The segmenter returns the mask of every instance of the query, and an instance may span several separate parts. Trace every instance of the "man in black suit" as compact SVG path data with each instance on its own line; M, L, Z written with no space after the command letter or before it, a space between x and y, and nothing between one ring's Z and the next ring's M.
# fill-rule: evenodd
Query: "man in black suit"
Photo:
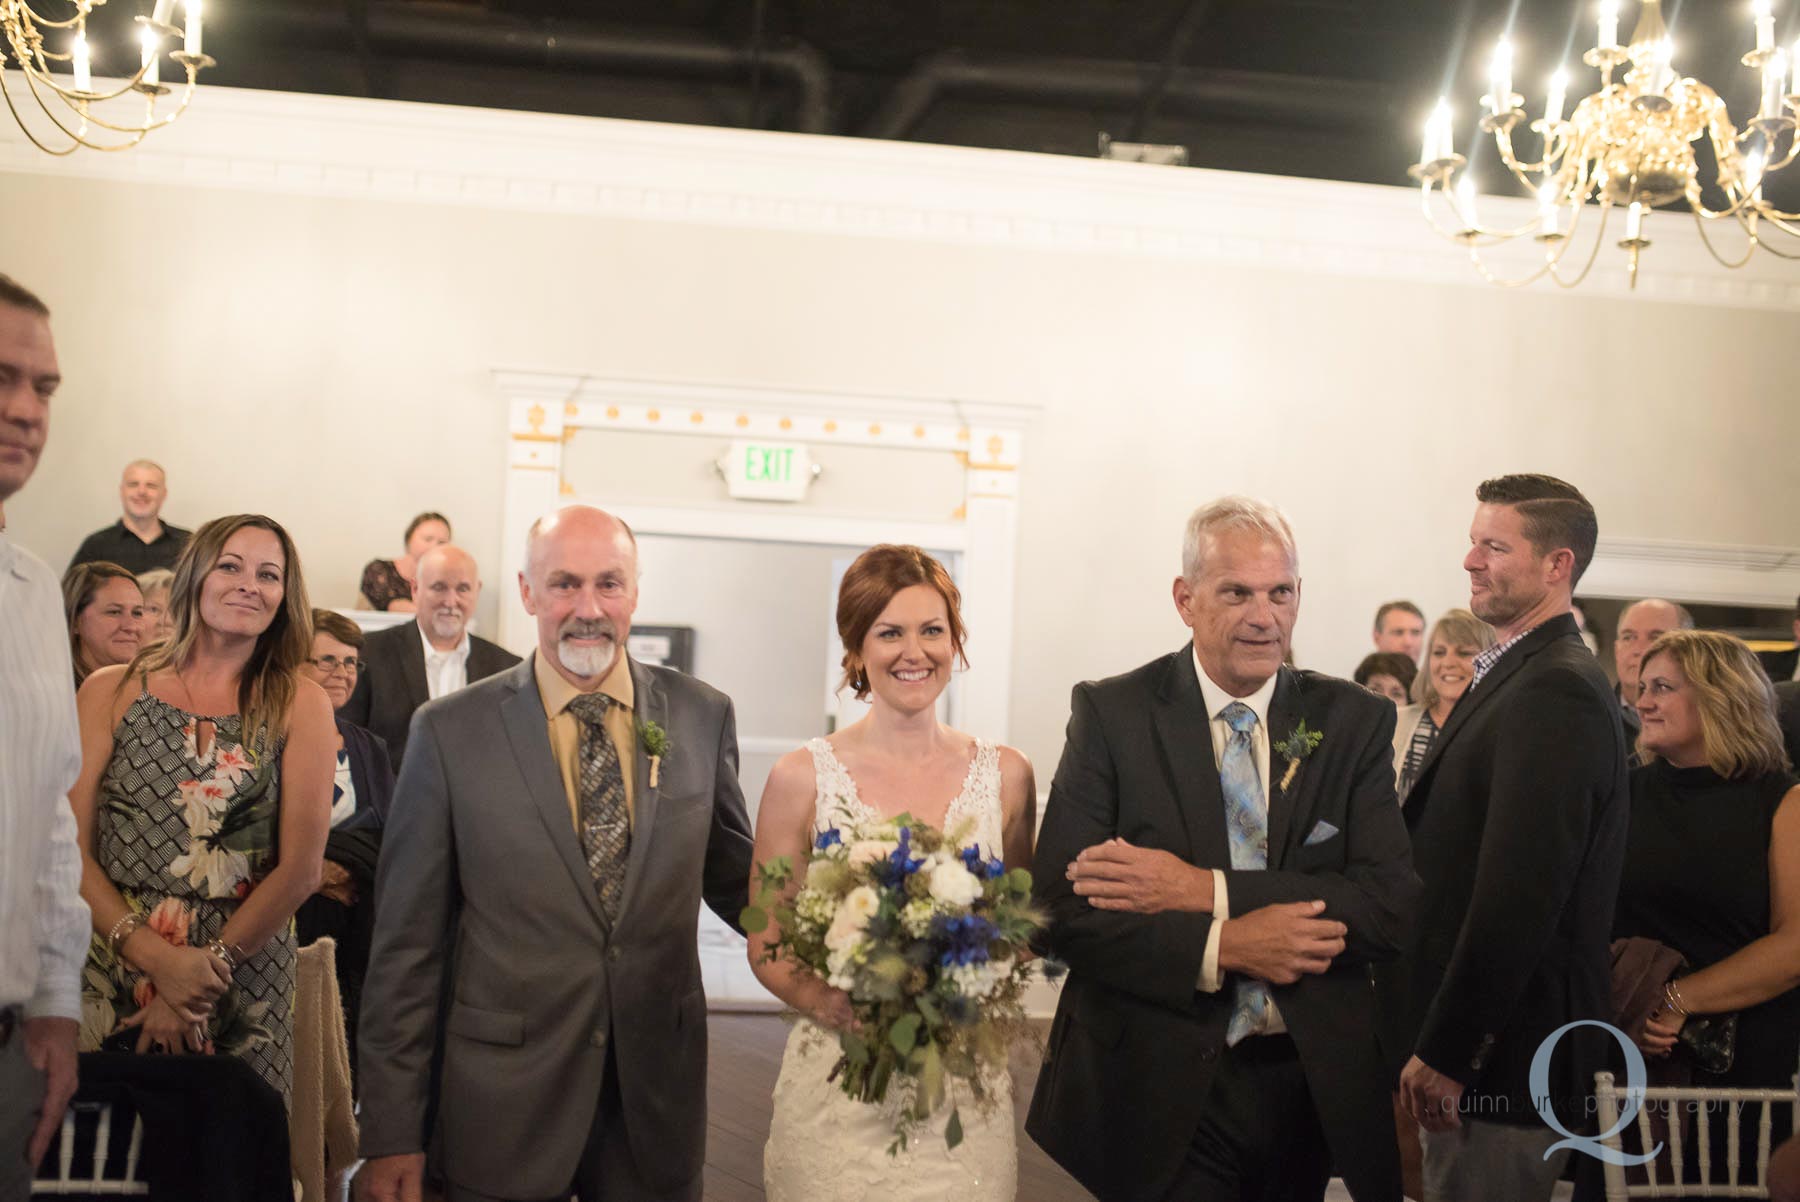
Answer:
M1391 758L1394 706L1346 681L1283 667L1301 592L1293 535L1281 513L1260 502L1227 497L1190 517L1174 600L1192 643L1121 677L1076 685L1065 748L1051 791L1036 856L1037 897L1050 913L1049 950L1070 965L1026 1129L1067 1171L1105 1202L1165 1199L1320 1199L1335 1166L1358 1202L1398 1202L1401 1181L1388 1089L1377 1042L1369 966L1401 948L1419 891L1396 798Z
M1577 1028L1555 1045L1546 1090L1531 1088L1533 1056L1558 1029L1576 1020L1611 1020L1609 933L1623 861L1629 800L1624 735L1613 692L1569 613L1573 589L1591 559L1598 535L1594 509L1576 488L1552 477L1520 474L1482 483L1464 567L1471 579L1471 610L1495 628L1499 642L1476 659L1475 676L1425 759L1404 811L1424 892L1418 927L1402 959L1378 971L1384 1043L1400 1074L1401 1102L1422 1130L1426 1202L1534 1202L1548 1197L1568 1153L1544 1154L1560 1137L1539 1114L1540 1095L1554 1103L1562 1125L1577 1131L1589 1120L1593 1077L1613 1042L1598 1028Z
M379 735L387 742L396 770L401 763L412 715L420 705L518 664L521 658L467 631L480 596L481 584L476 560L460 548L445 543L419 559L416 620L368 635L362 650L363 668L351 697L339 712L340 716Z

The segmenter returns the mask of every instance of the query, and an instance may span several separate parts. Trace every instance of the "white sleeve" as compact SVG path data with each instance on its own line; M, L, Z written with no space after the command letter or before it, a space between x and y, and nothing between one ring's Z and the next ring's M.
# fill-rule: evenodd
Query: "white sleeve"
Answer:
M1198 987L1200 991L1210 993L1216 992L1222 987L1223 978L1218 966L1219 944L1222 923L1230 918L1229 900L1225 875L1221 870L1211 869L1214 883L1213 902L1213 918L1203 955L1203 961Z
M39 953L39 970L36 991L25 1007L27 1017L64 1017L79 1020L81 1015L81 977L90 943L91 911L80 895L82 865L77 840L77 824L68 799L58 795L49 803L57 806L35 885L34 934Z

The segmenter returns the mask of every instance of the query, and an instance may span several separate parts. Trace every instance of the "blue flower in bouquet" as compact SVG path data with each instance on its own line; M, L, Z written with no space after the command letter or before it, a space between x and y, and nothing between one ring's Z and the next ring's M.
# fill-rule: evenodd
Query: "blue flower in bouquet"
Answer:
M1004 862L997 858L983 860L979 846L970 846L962 849L959 856L967 870L979 879L996 879L1006 872Z
M989 958L989 945L998 937L999 931L995 924L982 916L967 914L954 917L942 916L933 922L932 935L944 944L938 960L945 966L963 966L985 964Z
M832 846L843 843L840 831L834 827L823 832L816 836L814 843L815 850L823 851Z
M911 856L911 827L902 827L899 832L897 846L890 855L872 865L872 872L876 880L886 888L903 888L907 878L916 873L925 862L924 858Z

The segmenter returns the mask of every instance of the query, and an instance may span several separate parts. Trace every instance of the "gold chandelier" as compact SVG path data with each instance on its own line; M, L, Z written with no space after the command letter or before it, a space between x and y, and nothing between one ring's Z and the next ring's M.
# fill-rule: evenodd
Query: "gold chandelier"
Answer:
M1600 71L1600 88L1564 114L1570 80L1562 69L1549 80L1544 115L1527 126L1538 137L1539 161L1522 161L1514 149L1514 130L1530 118L1514 90L1511 44L1503 38L1491 59L1489 93L1482 97L1481 129L1493 135L1503 164L1538 203L1534 219L1513 229L1490 228L1480 223L1466 158L1454 151L1451 108L1441 99L1427 123L1420 161L1408 171L1420 184L1424 216L1439 233L1468 247L1472 261L1486 280L1505 286L1521 286L1548 276L1564 288L1580 284L1597 260L1613 208L1625 207L1624 249L1631 287L1635 287L1640 252L1652 245L1645 235L1648 213L1660 207L1692 214L1707 250L1728 269L1743 266L1760 246L1781 258L1800 258L1800 248L1771 245L1766 235L1800 238L1800 215L1772 207L1763 197L1763 181L1795 160L1797 95L1787 91L1792 55L1774 44L1774 20L1769 0L1754 2L1756 46L1740 60L1762 78L1760 109L1740 133L1714 89L1674 71L1672 45L1657 0L1646 0L1628 45L1618 44L1619 0L1600 0L1597 44L1582 60ZM1529 236L1540 244L1543 262L1523 278L1502 279L1482 260L1481 249ZM1726 198L1724 208L1705 206L1694 146L1709 141L1714 161L1713 182ZM1735 224L1744 238L1739 256L1722 253L1712 240L1713 227ZM1566 253L1579 242L1588 245L1572 277L1560 269ZM1440 224L1432 200L1441 190L1453 224Z
M0 25L6 41L0 47L0 94L29 140L44 152L64 156L78 149L119 150L137 145L149 132L174 122L191 104L198 71L215 63L202 50L202 0L184 0L185 28L171 24L176 0L155 0L152 13L134 18L139 40L133 57L138 67L133 75L96 90L92 72L93 58L87 35L88 17L108 0L48 0L72 10L60 19L42 15L26 0L0 0ZM173 90L160 80L165 56L186 76L174 105L159 112L159 102ZM9 66L18 69L23 80L9 80ZM180 50L169 50L180 38Z

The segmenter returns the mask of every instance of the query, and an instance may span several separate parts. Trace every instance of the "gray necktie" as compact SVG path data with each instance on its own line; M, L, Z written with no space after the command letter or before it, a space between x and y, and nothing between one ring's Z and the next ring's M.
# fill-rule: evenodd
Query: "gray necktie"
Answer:
M631 833L630 817L618 750L602 721L615 699L597 691L576 697L567 707L580 721L578 802L580 838L602 913L610 928L616 918L624 888Z
M1250 736L1257 723L1255 712L1235 700L1220 713L1230 731L1220 765L1222 793L1225 801L1231 863L1234 870L1267 869L1267 819L1260 778ZM1235 1045L1247 1035L1261 1031L1266 1024L1270 998L1267 983L1241 976L1234 980L1234 1008L1228 1024L1227 1045Z

